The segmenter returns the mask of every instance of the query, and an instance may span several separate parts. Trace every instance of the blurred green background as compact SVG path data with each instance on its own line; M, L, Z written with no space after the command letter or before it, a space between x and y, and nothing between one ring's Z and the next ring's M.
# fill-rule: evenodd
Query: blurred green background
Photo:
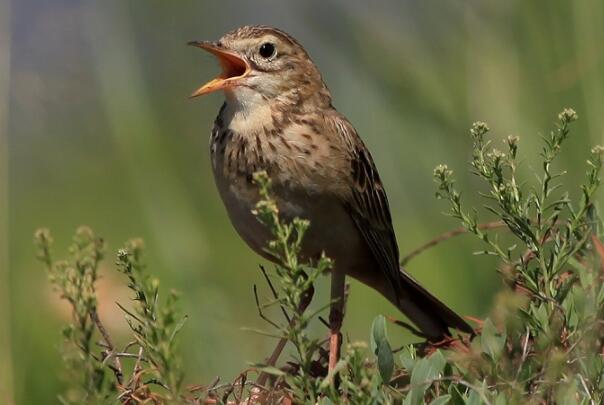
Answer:
M66 383L61 374L60 329L68 313L50 288L40 264L35 261L31 234L42 225L54 233L57 254L63 253L77 225L88 224L107 240L109 249L100 290L101 316L118 341L125 339L126 325L114 302L129 300L124 281L111 269L115 252L128 237L141 236L147 241L149 270L161 278L163 288L181 290L184 310L190 317L181 337L188 383L208 383L217 375L229 381L250 362L261 361L275 343L240 327L266 327L257 315L251 285L263 284L258 264L263 262L235 235L215 190L208 160L208 134L223 97L220 93L192 101L186 95L219 71L213 58L184 44L192 39L215 39L239 25L260 23L278 26L300 39L323 73L338 109L349 117L371 149L389 194L395 227L403 254L458 223L440 214L448 208L433 197L432 168L445 161L456 171L460 189L476 190L480 184L467 173L470 144L467 128L476 120L487 121L498 139L510 134L519 135L526 169L538 168L539 134L548 131L562 107L574 106L580 117L560 164L570 171L565 183L577 189L591 145L604 142L604 3L600 0L562 1L406 1L316 0L301 2L269 0L254 1L68 0L1 0L0 5L0 254L0 403L52 403ZM408 269L431 290L461 314L485 317L501 284L493 260L472 254L481 244L464 235L411 261ZM370 322L376 314L397 315L396 310L374 292L353 282L345 329L351 340L367 339ZM390 328L395 347L411 339L405 332ZM324 279L314 300L324 304L328 298ZM480 204L473 193L465 193L466 202Z

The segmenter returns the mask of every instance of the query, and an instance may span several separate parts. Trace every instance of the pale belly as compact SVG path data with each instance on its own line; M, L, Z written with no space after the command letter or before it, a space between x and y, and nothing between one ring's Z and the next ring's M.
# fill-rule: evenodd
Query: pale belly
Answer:
M265 249L272 238L270 231L251 213L259 199L258 187L250 181L251 174L259 170L267 170L271 176L272 184L271 194L277 203L282 221L290 221L296 217L309 220L311 224L304 237L301 252L303 259L314 260L324 253L334 261L337 268L356 278L362 279L368 268L375 268L375 262L366 244L344 205L334 196L345 193L341 189L342 177L348 175L348 171L342 168L348 164L341 148L329 148L327 143L315 142L321 134L308 135L312 128L297 129L293 126L278 134L273 134L271 114L262 117L262 112L246 114L230 111L228 106L221 113L220 125L215 127L210 142L211 161L217 187L232 224L240 236L255 252L269 260L276 261ZM250 116L256 117L250 122Z
M364 260L367 255L363 254L366 247L352 220L341 204L331 198L318 195L311 195L301 192L284 191L280 186L274 186L271 191L279 209L281 220L290 221L296 217L310 220L310 226L305 235L303 242L302 253L303 259L316 260L323 252L335 261L337 266L343 266L346 272L353 276L359 271L373 264ZM276 261L264 250L269 240L273 239L268 229L258 221L252 212L259 198L256 185L250 183L243 178L227 179L215 172L216 184L232 224L242 239L257 253L269 260Z
M296 195L289 193L284 193L277 188L273 188L272 196L276 200L282 220L290 221L295 217L307 219L311 222L303 240L301 258L305 262L315 263L322 253L333 260L333 269L340 271L379 291L392 300L390 284L378 266L366 243L349 215L340 204L322 196ZM232 225L243 240L258 254L270 261L280 264L276 258L266 251L267 243L274 238L267 228L259 222L252 212L259 198L256 186L243 180L230 182L215 173L216 184Z

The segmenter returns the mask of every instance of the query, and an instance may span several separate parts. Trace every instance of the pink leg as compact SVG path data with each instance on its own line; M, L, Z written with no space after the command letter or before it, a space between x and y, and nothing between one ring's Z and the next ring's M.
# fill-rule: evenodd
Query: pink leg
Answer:
M333 269L331 275L331 303L329 317L330 330L328 371L331 372L335 367L339 359L339 355L341 343L341 335L340 331L343 319L345 298L345 273L341 272L336 269Z

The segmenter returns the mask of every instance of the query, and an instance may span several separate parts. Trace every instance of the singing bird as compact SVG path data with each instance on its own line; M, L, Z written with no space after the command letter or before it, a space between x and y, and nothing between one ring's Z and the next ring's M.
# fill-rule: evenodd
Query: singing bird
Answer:
M437 341L449 336L449 327L470 333L472 329L464 320L421 286L399 266L399 253L385 189L369 151L349 121L333 107L331 95L317 67L301 44L284 31L268 26L245 26L227 33L216 42L194 41L189 43L215 55L223 72L190 95L194 97L222 90L225 96L225 101L216 117L210 139L211 162L216 185L232 224L243 240L256 252L272 262L276 260L264 250L271 237L269 231L253 216L252 211L259 198L257 186L252 182L252 174L264 169L272 180L272 192L284 219L299 217L311 221L303 243L302 255L309 260L319 257L323 252L335 261L331 274L330 344L329 369L336 365L343 311L345 276L350 276L380 292L415 324L430 341Z

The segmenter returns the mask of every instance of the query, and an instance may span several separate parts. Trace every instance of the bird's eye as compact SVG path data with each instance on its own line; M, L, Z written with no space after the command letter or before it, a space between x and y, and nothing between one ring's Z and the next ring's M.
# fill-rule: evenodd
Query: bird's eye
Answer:
M266 59L267 59L271 57L275 54L275 45L269 42L265 42L267 43L264 43L260 46L259 51L260 56Z

